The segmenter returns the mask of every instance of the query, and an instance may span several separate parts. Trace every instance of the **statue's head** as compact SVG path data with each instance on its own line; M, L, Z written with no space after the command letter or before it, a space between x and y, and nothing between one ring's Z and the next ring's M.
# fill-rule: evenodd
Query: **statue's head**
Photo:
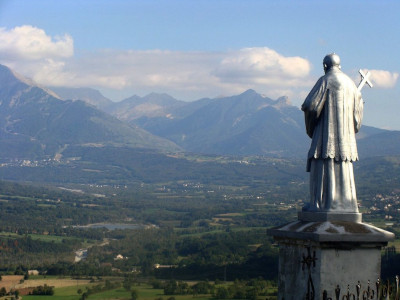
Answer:
M336 67L340 68L340 58L337 54L333 53L326 55L323 60L323 65L325 73L326 72L332 68L332 67Z

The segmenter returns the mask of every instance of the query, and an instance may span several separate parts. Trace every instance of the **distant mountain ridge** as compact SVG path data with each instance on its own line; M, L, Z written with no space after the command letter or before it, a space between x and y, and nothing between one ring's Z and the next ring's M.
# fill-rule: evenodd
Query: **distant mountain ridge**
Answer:
M144 97L133 96L124 100L120 102L114 103L113 107L109 107L108 112L120 119L129 123L139 118L145 117L152 118L161 117L170 118L174 118L173 113L178 109L186 105L188 103L181 101L177 100L166 94L162 94L152 93Z
M109 99L105 97L97 90L90 88L74 88L56 87L52 89L58 97L64 100L71 100L75 101L77 100L81 100L94 106L102 110L106 111L108 107L113 105L113 102Z
M64 101L59 99L52 92L38 86L31 81L22 79L7 67L0 65L0 156L2 160L6 159L55 157L57 155L62 155L62 151L70 145L93 146L97 147L107 145L159 149L177 151L179 147L167 140L155 136L140 128L134 127L81 101Z
M143 118L137 118L132 122L155 134L173 141L188 151L213 154L252 155L291 156L306 147L306 140L300 138L302 129L299 117L296 113L298 109L288 104L287 98L283 97L275 101L269 98L264 97L252 90L248 90L240 95L216 99L204 99L199 102L189 103L175 111L174 118L159 118L155 119Z
M187 151L198 153L228 155L263 155L275 157L306 157L310 141L305 132L303 115L299 108L292 105L287 97L281 97L276 100L263 96L252 90L248 90L239 95L212 99L206 98L191 102L185 102L174 98L166 94L152 93L144 97L134 96L117 103L111 103L104 110L123 121L146 130L157 136L165 138L175 143ZM357 134L360 156L365 157L381 155L395 155L400 154L400 144L399 131L389 131L363 125L361 131Z
M277 157L306 157L310 141L305 133L304 120L303 114L300 109L292 105L287 97L281 97L276 100L260 95L253 90L249 90L239 95L212 99L206 98L191 102L183 102L166 95L154 94L142 98L135 95L135 105L128 101L123 101L124 107L117 103L111 112L118 117L123 116L117 111L125 112L122 119L130 123L145 129L154 134L168 139L179 145L187 151L210 154L251 155L263 155ZM390 155L400 154L400 146L399 131L389 131L363 125L358 135L360 156L365 157L385 154ZM157 111L162 113L156 114L148 111L144 112L137 108L137 103L142 103L152 104L157 101ZM375 143L378 138L380 147ZM161 101L167 97L168 101Z
M253 178L254 174L235 167L257 160L263 161L262 165L254 165L260 177L265 176L270 185L272 180L269 176L280 176L281 180L304 177L303 169L310 141L305 132L303 113L285 97L274 100L249 90L239 95L212 99L206 98L191 102L180 101L166 94L153 93L143 97L133 96L119 103L111 102L95 90L87 89L62 90L53 91L39 86L15 73L7 67L0 65L0 179L29 181L118 184L122 182L165 182L173 180L203 180L207 181L224 180L226 176ZM375 156L400 156L400 131L390 131L362 125L361 132L357 135L360 160L371 169L379 167L378 163L393 160ZM202 165L203 154L209 155L210 164ZM391 172L395 174L397 166L393 166ZM252 155L264 157L245 158ZM220 156L230 155L229 159ZM84 99L88 104L78 99ZM175 153L185 151L189 153Z

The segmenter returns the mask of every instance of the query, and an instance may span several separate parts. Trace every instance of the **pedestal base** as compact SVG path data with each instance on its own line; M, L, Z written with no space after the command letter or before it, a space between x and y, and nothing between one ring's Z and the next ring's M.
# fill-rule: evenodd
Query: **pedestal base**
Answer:
M349 285L350 293L356 294L356 286L359 281L362 290L367 289L369 280L373 289L375 281L380 277L381 257L381 249L390 241L394 239L394 234L370 225L346 220L362 220L360 214L349 215L342 217L337 215L303 212L299 215L299 220L285 225L268 230L268 234L273 236L280 246L279 263L279 284L278 300L321 299L325 289L329 298L335 299L335 290L338 285L341 290L341 295L346 294ZM307 298L306 294L313 294L314 298Z
M342 213L320 212L311 212L303 211L298 213L298 219L302 221L313 222L337 221L351 222L360 223L362 222L362 214L360 213Z
M344 295L349 287L350 292L356 295L356 285L360 283L362 290L367 289L368 282L371 282L371 289L376 281L380 276L381 260L381 244L357 244L349 245L343 244L339 245L320 243L313 243L306 241L301 242L288 239L286 240L280 240L278 290L278 299L290 300L309 299L322 299L323 292L327 290L327 296L335 300L335 287L339 286L341 290L341 295ZM314 297L310 297L313 293Z

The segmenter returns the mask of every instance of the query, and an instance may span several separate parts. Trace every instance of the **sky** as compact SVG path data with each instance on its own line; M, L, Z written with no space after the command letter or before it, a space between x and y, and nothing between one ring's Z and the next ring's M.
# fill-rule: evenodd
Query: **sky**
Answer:
M358 84L360 80L359 69L370 72L373 89L366 86L362 90L364 102L364 124L392 130L400 130L400 88L399 84L400 62L400 1L374 0L344 1L290 0L116 0L0 0L0 63L46 87L93 87L113 101L120 101L133 95L144 96L152 92L168 94L179 100L189 101L235 95L250 89L273 99L288 95L293 105L300 106L319 77L323 75L322 61L325 55L334 52L340 55L342 70Z

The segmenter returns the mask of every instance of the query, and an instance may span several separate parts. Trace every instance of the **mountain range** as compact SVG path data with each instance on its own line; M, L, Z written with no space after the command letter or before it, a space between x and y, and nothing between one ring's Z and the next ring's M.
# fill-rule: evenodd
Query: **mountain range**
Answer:
M186 151L198 153L225 155L262 155L274 157L305 157L310 144L310 140L305 133L304 119L303 114L298 107L292 105L287 97L282 97L274 100L259 94L253 90L249 90L239 95L212 99L206 98L191 102L180 101L166 94L159 94L153 93L143 97L133 96L120 102L108 101L108 105L104 106L100 103L96 104L95 97L89 102L125 122L144 129L155 135L162 137L174 142ZM368 157L386 155L400 155L400 131L391 131L363 125L360 131L357 135L360 157ZM76 94L76 98L84 98L86 93L80 96ZM68 94L60 93L61 97L65 98Z
M0 65L0 155L2 161L13 159L62 158L68 147L125 147L157 150L166 153L183 151L197 153L217 155L260 155L272 157L291 157L302 158L306 156L310 141L305 133L303 115L299 108L292 105L286 96L274 100L250 90L238 95L212 99L206 98L191 102L180 101L166 94L153 93L143 97L133 96L120 102L112 102L96 90L84 88L75 89L67 88L55 88L51 90L41 87L17 74L8 68ZM400 132L363 126L358 136L358 141L360 156L365 157L381 155L400 155Z
M39 159L61 157L64 150L70 146L93 147L115 146L147 148L168 151L179 151L180 147L169 141L154 135L138 127L131 126L124 122L82 101L61 100L54 92L39 86L30 81L25 79L8 68L0 65L0 157L2 161L13 159Z

